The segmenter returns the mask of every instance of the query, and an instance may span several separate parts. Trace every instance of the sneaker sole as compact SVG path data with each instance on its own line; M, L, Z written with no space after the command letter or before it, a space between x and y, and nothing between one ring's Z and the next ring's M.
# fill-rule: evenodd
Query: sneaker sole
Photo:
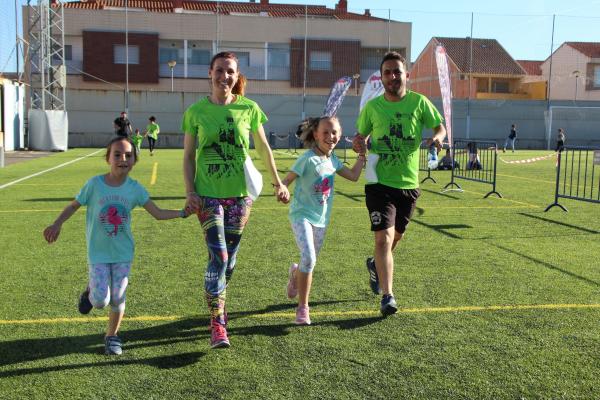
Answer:
M397 306L386 305L386 306L380 309L381 313L383 316L387 316L395 314L398 310Z
M230 342L228 341L221 341L213 344L211 344L211 348L213 349L220 348L226 348L230 347Z
M311 321L310 320L306 321L297 321L296 319L295 324L300 326L303 325L311 325Z

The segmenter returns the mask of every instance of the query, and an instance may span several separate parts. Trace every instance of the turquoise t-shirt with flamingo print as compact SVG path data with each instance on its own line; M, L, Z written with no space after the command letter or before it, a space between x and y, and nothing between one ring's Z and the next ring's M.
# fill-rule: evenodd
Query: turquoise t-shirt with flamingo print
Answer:
M296 160L290 170L298 176L295 181L295 186L294 195L290 206L289 217L292 222L297 222L304 218L315 227L326 227L329 222L333 197L333 189L334 179L336 172L343 168L343 164L334 153L329 157L317 155L313 150L308 150Z
M88 260L89 264L108 263L120 263L133 261L134 249L134 241L131 229L131 210L137 206L142 206L150 199L148 193L144 187L136 181L128 177L123 184L117 187L106 185L104 175L94 177L87 181L75 199L79 204L87 206L86 215L86 236L88 252Z

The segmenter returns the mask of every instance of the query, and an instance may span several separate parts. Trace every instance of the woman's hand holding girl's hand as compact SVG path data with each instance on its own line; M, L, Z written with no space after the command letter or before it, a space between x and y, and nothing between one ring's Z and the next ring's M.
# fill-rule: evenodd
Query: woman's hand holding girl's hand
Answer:
M200 199L199 195L195 192L188 192L186 196L185 210L191 213L189 214L194 213L198 211L200 207Z
M286 204L289 202L290 198L289 190L288 190L287 186L282 183L282 184L274 186L276 197L277 195L277 200L282 202L282 203Z

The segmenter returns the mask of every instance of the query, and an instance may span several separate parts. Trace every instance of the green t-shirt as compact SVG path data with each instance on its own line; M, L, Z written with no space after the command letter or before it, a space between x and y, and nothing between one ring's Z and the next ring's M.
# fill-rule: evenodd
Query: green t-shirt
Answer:
M197 137L195 188L199 195L216 198L241 197L248 195L244 172L244 162L249 150L249 133L258 131L261 124L267 121L267 117L255 102L238 94L234 103L226 105L216 105L210 102L207 97L190 106L183 115L182 126L183 132Z
M156 140L157 140L157 137L160 132L160 128L158 124L156 123L151 123L147 125L146 130L148 136Z
M142 143L143 139L143 136L134 134L134 135L131 136L131 140L133 144L137 147L138 146Z
M443 118L433 104L424 96L416 92L408 91L402 101L394 102L387 101L382 95L369 101L362 110L356 124L358 132L363 136L371 135L371 151L379 156L376 168L378 182L384 185L400 189L413 189L419 187L418 173L419 169L419 150L422 139L422 128L433 128L442 124Z

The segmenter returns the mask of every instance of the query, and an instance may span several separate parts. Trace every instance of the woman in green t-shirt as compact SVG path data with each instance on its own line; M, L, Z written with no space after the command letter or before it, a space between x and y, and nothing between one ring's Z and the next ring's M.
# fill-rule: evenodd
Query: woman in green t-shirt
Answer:
M153 115L149 119L149 123L146 128L145 132L145 136L147 137L150 153L151 157L152 156L158 136L160 132L160 128L156 121L156 119Z
M226 286L233 272L243 229L248 219L252 204L246 172L251 132L256 149L267 168L278 200L287 203L289 199L289 191L279 178L271 150L268 144L262 124L268 119L255 102L243 96L246 79L239 72L237 57L231 51L215 54L211 61L209 71L211 95L201 99L187 109L183 116L182 129L184 133L184 161L183 165L186 194L186 206L196 212L203 229L209 255L209 259L205 276L205 293L211 316L211 347L229 347L229 342L226 331L227 317L225 310Z

